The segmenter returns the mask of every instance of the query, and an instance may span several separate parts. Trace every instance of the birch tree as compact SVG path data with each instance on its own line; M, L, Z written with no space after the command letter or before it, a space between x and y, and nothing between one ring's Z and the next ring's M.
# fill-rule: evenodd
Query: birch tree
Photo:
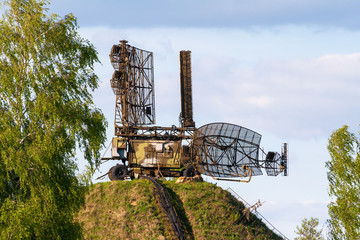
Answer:
M79 183L75 175L77 168L75 153L77 146L81 149L90 166L94 166L99 158L99 151L105 139L106 122L100 110L95 108L91 94L98 86L98 78L94 72L94 63L98 62L97 53L93 45L79 36L75 17L71 14L61 18L57 15L48 13L47 6L50 2L43 0L6 0L3 4L3 13L0 23L0 239L81 239L81 227L73 221L73 216L84 201L84 189Z
M348 130L348 126L343 126L343 127L333 132L329 140L328 149L331 157L331 161L327 162L326 165L328 169L329 195L334 199L328 206L328 210L330 218L328 222L329 228L329 237L332 239L360 239L360 158L359 149L360 151L360 146L358 138Z

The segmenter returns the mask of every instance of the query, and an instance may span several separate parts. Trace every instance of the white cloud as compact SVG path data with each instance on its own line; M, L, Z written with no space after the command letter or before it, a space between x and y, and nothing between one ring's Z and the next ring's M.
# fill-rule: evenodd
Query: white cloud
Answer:
M197 29L118 29L99 27L80 29L82 36L90 40L97 47L102 64L95 68L101 79L101 97L97 101L103 103L113 103L114 99L109 83L113 71L108 58L110 47L126 37L130 44L154 52L157 123L165 125L176 124L180 108L179 71L178 50L191 49L193 57L193 84L194 118L198 126L211 122L218 121L232 122L252 129L256 131L263 130L290 138L328 137L333 130L345 124L356 125L357 100L359 96L359 55L351 50L351 44L346 44L349 48L344 50L343 45L336 45L336 41L345 42L348 38L360 39L360 35L347 32L331 31L316 32L302 28L279 28L276 33L260 29L256 32L244 32L233 30L215 29L211 30ZM302 42L307 46L295 48ZM341 52L334 55L330 52Z
M156 108L157 124L166 125L177 124L180 108L179 71L178 50L190 49L192 53L194 118L198 126L211 122L219 121L230 122L247 127L259 132L264 131L287 138L327 138L331 132L344 124L357 125L357 100L360 96L360 69L359 54L342 49L340 54L321 54L337 47L331 36L342 35L342 42L352 36L345 32L321 32L314 34L314 30L306 31L302 28L298 29L303 39L298 39L294 29L286 28L274 33L265 30L252 33L218 29L211 30L195 29L117 29L98 27L96 28L80 28L82 36L88 39L97 47L102 65L97 65L96 70L101 80L97 103L108 112L109 119L113 119L113 107L114 97L108 82L113 72L108 56L111 46L126 37L131 45L154 52ZM305 40L306 48L298 49L292 47ZM323 46L319 43L329 39ZM360 39L359 35L354 35L355 39Z
M287 61L275 60L264 61L252 68L244 69L234 69L227 63L227 59L215 59L211 61L207 59L202 59L196 74L198 79L202 79L199 99L203 99L199 108L203 111L210 109L216 109L218 115L223 119L238 119L246 125L251 125L256 128L269 129L274 132L296 138L324 137L331 131L339 127L343 124L356 124L357 118L358 101L360 97L360 53L352 54L327 55L310 59L296 59Z

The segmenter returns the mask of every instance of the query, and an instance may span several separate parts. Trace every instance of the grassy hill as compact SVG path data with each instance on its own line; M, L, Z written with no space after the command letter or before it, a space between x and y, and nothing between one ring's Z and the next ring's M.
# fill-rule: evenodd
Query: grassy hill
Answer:
M86 204L77 216L77 220L83 224L85 239L176 239L170 224L155 197L153 184L146 180L135 180L131 181L123 181L99 183L92 186L86 198ZM243 204L237 201L231 194L212 184L205 182L195 182L183 184L177 184L173 181L165 181L161 184L166 187L172 199L172 202L179 217L187 239L282 239L271 231L258 219L253 214L248 222L242 213L244 208Z

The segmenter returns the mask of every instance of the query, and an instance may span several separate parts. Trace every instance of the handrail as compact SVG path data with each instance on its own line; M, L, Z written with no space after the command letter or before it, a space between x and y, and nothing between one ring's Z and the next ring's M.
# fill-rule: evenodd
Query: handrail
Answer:
M139 176L144 179L146 179L152 182L153 183L157 190L156 192L159 198L159 201L163 209L167 215L169 220L176 235L179 240L184 240L186 239L182 229L181 223L173 205L171 201L171 199L166 189L154 178L150 176L144 175Z
M254 214L259 218L260 215L260 220L264 220L266 225L268 225L268 227L272 228L272 231L281 236L283 239L288 240L290 239L288 238L276 228L263 216L257 211L256 210ZM231 188L229 187L227 190L228 192L234 196L237 200L242 202L243 203L245 207L249 208L252 206L238 194Z

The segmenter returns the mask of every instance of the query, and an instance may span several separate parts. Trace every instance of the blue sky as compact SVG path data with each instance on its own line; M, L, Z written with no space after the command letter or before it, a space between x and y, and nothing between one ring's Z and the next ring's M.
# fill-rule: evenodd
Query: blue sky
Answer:
M290 1L282 0L273 0L269 1L263 0L246 1L242 0L226 0L222 1L210 0L199 0L195 1L187 0L180 1L176 0L169 1L165 0L153 0L119 1L111 0L103 1L95 0L83 1L57 0L53 2L53 7L59 9L58 13L65 14L67 9L73 9L75 14L79 17L79 23L83 26L106 26L126 28L170 27L183 28L193 27L206 28L250 28L254 26L259 26L270 27L289 24L302 25L312 25L326 27L338 27L350 29L359 29L358 23L359 19L358 11L360 3L355 0L335 1L337 0L294 0Z
M94 68L101 80L100 88L93 94L95 102L103 111L109 121L108 140L113 136L114 98L109 82L113 72L108 56L111 47L122 39L128 40L131 45L154 52L157 125L166 126L177 125L180 108L179 69L179 50L192 50L194 118L198 127L207 123L221 121L244 126L262 134L262 145L266 151L280 151L282 142L289 142L290 177L254 177L249 184L241 183L217 182L225 189L231 187L251 204L260 200L266 202L258 209L273 225L290 238L294 238L294 230L303 218L318 217L323 225L328 217L326 205L329 201L325 162L330 160L327 150L327 141L333 131L345 124L354 132L359 132L359 105L357 101L360 96L360 29L359 1L327 1L323 0L303 1L267 0L245 1L228 0L224 1L186 1L172 0L136 1L54 0L49 10L63 15L72 12L77 16L81 36L90 40L98 50L101 63ZM101 170L105 173L110 166L105 164Z

